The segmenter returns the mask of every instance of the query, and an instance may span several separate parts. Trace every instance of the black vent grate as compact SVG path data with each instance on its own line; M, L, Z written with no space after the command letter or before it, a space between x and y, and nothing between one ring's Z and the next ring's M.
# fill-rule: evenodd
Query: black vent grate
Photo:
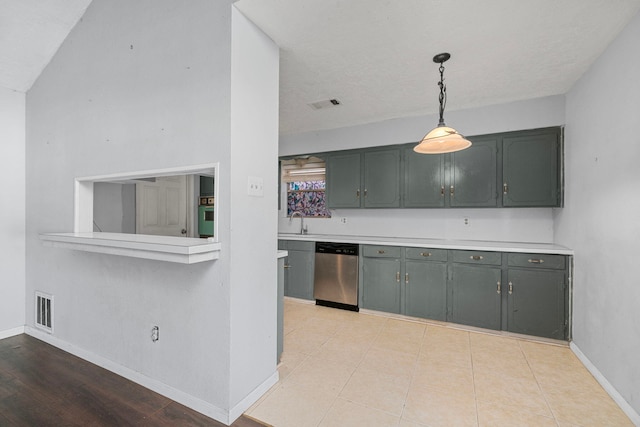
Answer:
M53 332L53 296L45 294L40 292L36 292L36 306L35 310L36 316L36 327L43 329L49 332Z

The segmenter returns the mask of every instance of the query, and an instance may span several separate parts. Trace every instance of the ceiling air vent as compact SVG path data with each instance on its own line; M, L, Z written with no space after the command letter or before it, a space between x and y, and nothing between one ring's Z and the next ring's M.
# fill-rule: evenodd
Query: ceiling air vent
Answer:
M317 109L322 109L341 105L340 101L336 99L332 99L328 100L320 101L308 104L309 105L314 109L319 110Z
M53 296L36 291L35 296L35 326L50 333L53 333Z

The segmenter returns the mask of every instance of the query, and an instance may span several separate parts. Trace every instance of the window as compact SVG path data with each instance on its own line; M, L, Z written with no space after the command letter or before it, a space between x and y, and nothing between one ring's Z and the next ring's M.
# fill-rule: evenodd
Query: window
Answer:
M194 237L200 235L198 228L201 208L199 185L194 184L201 181L194 178L200 176L210 177L211 185L205 192L215 194L218 180L218 163L191 166L76 178L76 206L74 232L107 231L119 234L149 234L169 236ZM161 197L154 187L148 193L146 208L155 207L156 211L149 211L148 217L162 219L165 214L165 221L157 221L162 227L153 228L156 224L150 221L145 222L141 203L136 199L142 194L137 186L157 184L161 182L178 182L178 186L181 190L184 182L188 183L180 197L174 196L177 192L167 184L167 192L169 199ZM135 184L132 193L134 199L125 198L124 188L129 184ZM212 211L215 218L217 213L213 206L214 197L207 197L207 208ZM217 238L218 221L214 220L212 224L214 229L207 234ZM160 212L156 206L166 206L165 212Z
M328 218L332 215L326 207L325 196L325 162L321 159L309 156L300 158L282 160L282 179L286 192L287 217L296 212L301 212L304 217L311 217Z

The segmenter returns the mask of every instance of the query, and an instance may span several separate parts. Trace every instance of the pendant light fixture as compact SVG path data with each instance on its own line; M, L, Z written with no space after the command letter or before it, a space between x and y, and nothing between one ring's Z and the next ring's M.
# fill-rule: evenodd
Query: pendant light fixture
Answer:
M472 143L454 129L445 125L443 117L444 111L446 104L446 88L443 77L444 69L443 64L452 56L448 53L441 53L433 57L433 61L440 64L439 70L440 74L440 80L438 84L440 88L439 101L439 122L437 127L430 131L414 149L415 152L426 154L439 154L459 151L468 148Z

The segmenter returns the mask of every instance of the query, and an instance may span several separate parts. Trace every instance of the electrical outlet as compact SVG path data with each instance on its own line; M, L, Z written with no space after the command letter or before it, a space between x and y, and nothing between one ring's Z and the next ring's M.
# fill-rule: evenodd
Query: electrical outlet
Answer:
M159 339L159 326L153 326L151 332L151 339L153 342L157 342Z
M340 221L342 224L346 224L347 223L347 219L346 217L342 217L341 216Z
M470 219L467 217L465 217L464 220L464 225L466 226L470 226Z

